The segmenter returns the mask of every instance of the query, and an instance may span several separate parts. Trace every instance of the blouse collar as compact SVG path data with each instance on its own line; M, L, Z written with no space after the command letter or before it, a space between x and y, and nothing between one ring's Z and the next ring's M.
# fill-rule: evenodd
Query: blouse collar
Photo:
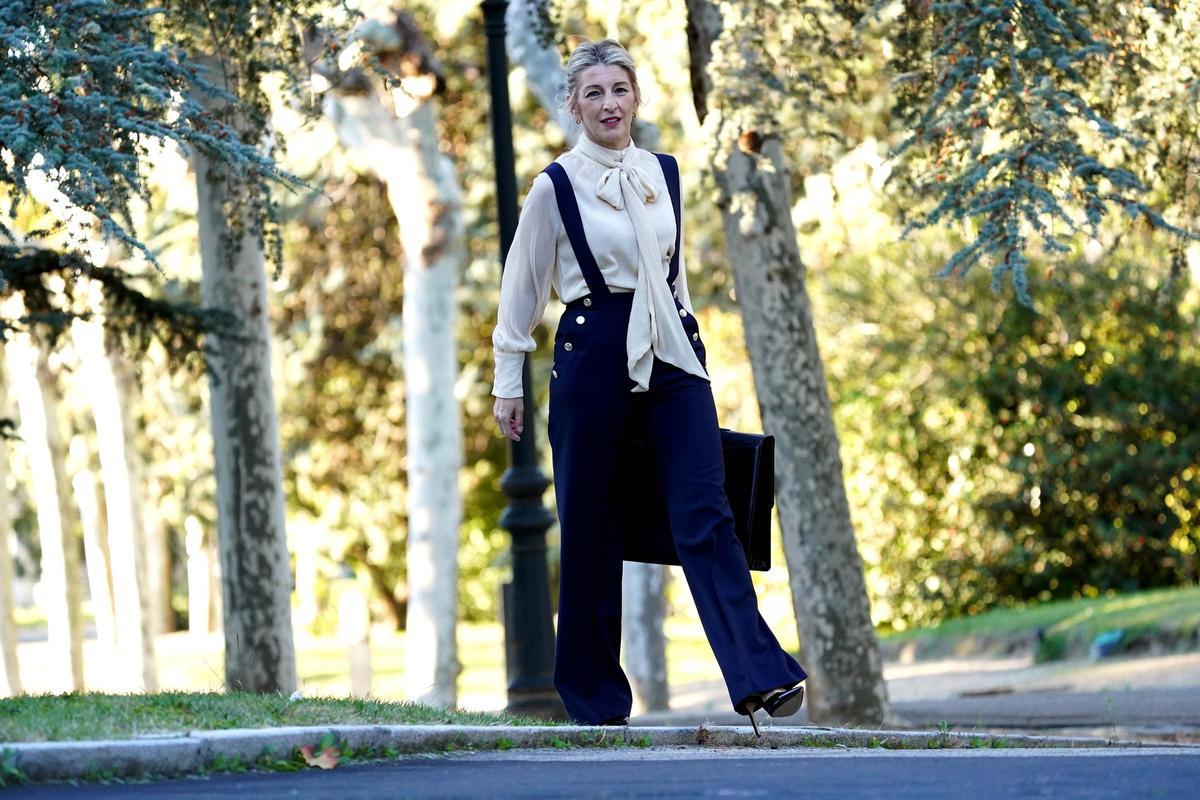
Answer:
M603 165L611 161L622 162L636 149L631 139L626 147L616 150L605 147L591 140L585 132L580 137L574 149L583 155L587 156Z

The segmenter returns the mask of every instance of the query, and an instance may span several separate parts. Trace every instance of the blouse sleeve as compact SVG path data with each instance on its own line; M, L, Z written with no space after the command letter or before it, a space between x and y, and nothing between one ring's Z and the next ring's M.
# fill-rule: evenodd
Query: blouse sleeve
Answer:
M550 178L542 172L534 181L523 205L516 231L506 259L501 284L497 323L492 336L495 360L493 395L500 398L517 398L523 396L522 373L525 354L536 349L532 332L542 317L548 302L557 255L557 242L561 225Z

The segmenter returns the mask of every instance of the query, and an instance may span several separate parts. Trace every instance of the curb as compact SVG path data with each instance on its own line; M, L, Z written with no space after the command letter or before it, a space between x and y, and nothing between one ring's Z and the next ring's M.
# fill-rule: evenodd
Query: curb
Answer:
M328 726L190 732L173 736L125 740L0 744L0 763L10 772L31 781L85 780L180 775L254 767L263 757L291 759L298 748L332 737L342 752L377 752L377 757L463 750L508 750L513 748L654 746L785 747L850 747L903 749L972 748L1100 748L1116 746L1153 747L1161 745L1111 741L1099 738L937 732L881 731L811 727L764 727L762 739L756 739L750 726L648 727L617 728L588 726L334 725Z

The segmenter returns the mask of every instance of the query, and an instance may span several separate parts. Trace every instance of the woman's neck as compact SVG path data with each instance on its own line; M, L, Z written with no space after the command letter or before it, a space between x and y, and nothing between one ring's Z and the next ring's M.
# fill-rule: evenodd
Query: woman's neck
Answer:
M579 141L593 147L601 149L608 152L613 159L617 160L621 160L629 148L633 143L631 138L627 138L625 144L618 148L613 148L603 143L597 142L584 132Z

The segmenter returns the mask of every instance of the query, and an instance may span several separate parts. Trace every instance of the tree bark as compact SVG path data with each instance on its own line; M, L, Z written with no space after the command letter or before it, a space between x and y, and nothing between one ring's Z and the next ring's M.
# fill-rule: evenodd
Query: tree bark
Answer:
M565 106L566 75L560 55L552 43L544 41L540 33L541 21L544 17L543 3L536 0L510 0L505 11L506 33L505 46L510 62L523 70L527 85L542 106L561 129L569 147L575 146L582 131L582 125L577 125Z
M283 481L272 379L266 269L262 238L256 234L252 215L245 210L251 198L230 164L214 162L200 151L193 155L197 181L199 238L202 267L201 293L204 307L226 312L238 329L211 334L206 338L217 488L217 514L224 625L226 688L237 691L290 693L297 687L290 600L292 581L285 528ZM200 97L211 109L223 105L216 97ZM241 208L236 226L229 219L230 208ZM246 136L259 137L263 131L245 130ZM210 70L210 77L222 74L219 68Z
M205 542L204 530L196 516L188 516L185 520L185 543L187 562L188 630L192 636L204 636L210 632L212 615L212 570L210 549Z
M111 341L111 333L105 332L104 345L108 368L112 375L116 391L117 406L121 412L121 425L125 441L124 450L128 473L128 484L135 531L145 555L138 562L141 601L146 621L146 630L151 637L174 630L174 612L171 604L172 572L168 532L153 503L148 504L145 460L137 445L137 424L134 411L139 396L138 387L129 364Z
M666 573L664 566L632 563L624 565L622 592L622 656L638 703L645 710L668 708L669 690L667 680L666 645L663 627L666 606L663 594ZM521 66L531 90L545 110L560 126L569 145L575 146L581 133L581 128L564 108L566 81L565 68L555 47L544 41L538 31L539 20L544 18L544 0L511 0L506 11L506 49L511 63ZM656 126L639 117L635 119L631 135L639 147L654 150L658 145L661 136Z
M790 171L778 135L772 131L735 130L723 119L720 104L709 103L706 129L718 153L713 165L726 239L765 431L776 437L778 507L804 665L808 673L809 718L821 724L877 725L886 721L887 701L880 654L871 618L864 576L845 491L838 441L806 283L806 272L791 219ZM695 42L711 47L722 31L712 26L722 19L713 2L687 1L697 30ZM724 42L730 50L754 47L750 42ZM702 63L708 63L709 51L692 53Z
M462 462L462 436L458 401L453 392L459 367L455 335L456 289L466 262L462 201L453 164L438 148L436 90L440 80L419 30L408 16L400 13L391 25L368 20L355 33L387 66L404 61L400 88L392 92L390 109L372 87L359 84L360 93L327 98L327 110L347 151L386 183L390 202L400 224L404 277L403 354L405 372L408 494L406 645L406 687L409 698L436 705L454 705L459 668L456 643L457 611L457 557L462 508L457 479Z
M84 561L95 628L100 665L92 664L92 673L105 676L100 688L107 690L128 690L132 688L124 677L126 671L118 660L118 639L109 566L110 562L104 521L101 516L98 487L88 453L81 437L75 437L70 448L75 467L72 482L76 502L80 514L84 548Z
M11 340L10 365L19 408L21 438L27 448L33 483L40 542L42 550L41 567L42 600L45 605L51 660L45 667L51 676L47 683L59 691L83 690L82 625L80 602L79 557L72 531L73 509L70 504L63 441L58 419L58 395L55 378L44 351L21 336Z
M10 511L10 493L8 487L8 440L0 440L0 659L3 663L3 669L0 675L5 680L0 689L3 695L16 696L23 692L17 653L17 640L14 613L14 579L13 554L11 549L12 523ZM8 382L5 372L5 361L6 355L4 345L0 341L0 417L9 417Z
M664 630L663 625L666 612L665 585L668 570L663 565L625 562L623 570L622 595L622 655L636 701L644 712L669 709L669 690Z
M123 408L117 378L104 342L105 334L100 322L79 320L72 324L72 340L80 359L81 376L87 385L96 429L107 525L109 562L113 581L113 606L116 618L117 648L126 690L153 691L158 688L153 635L148 612L146 554L145 539L137 494L139 488L131 479L131 453L128 449L127 409Z

